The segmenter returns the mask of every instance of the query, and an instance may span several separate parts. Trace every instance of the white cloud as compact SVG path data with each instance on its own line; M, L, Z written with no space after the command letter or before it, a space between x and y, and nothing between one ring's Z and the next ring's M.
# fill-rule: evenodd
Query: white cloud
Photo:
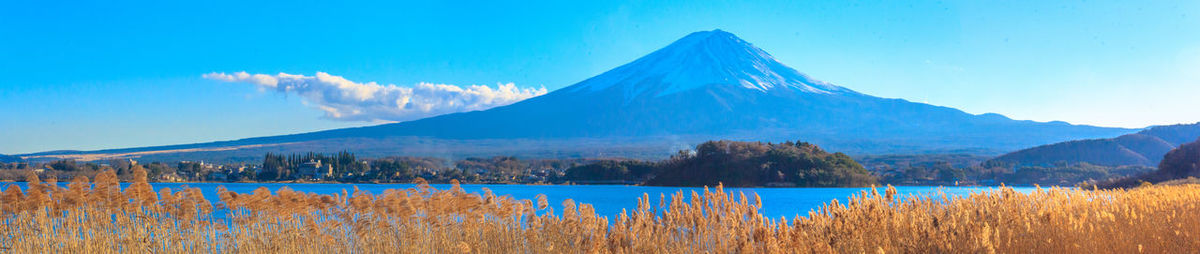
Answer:
M461 87L453 85L425 83L419 83L412 87L405 87L393 85L381 85L374 82L359 83L318 71L315 76L309 76L280 73L276 75L254 74L239 72L230 74L213 72L202 76L207 79L229 82L254 84L261 89L300 95L305 99L306 103L324 112L326 118L348 121L405 121L445 114L487 109L510 104L547 93L546 88L519 88L511 83L499 84L495 87L476 85Z

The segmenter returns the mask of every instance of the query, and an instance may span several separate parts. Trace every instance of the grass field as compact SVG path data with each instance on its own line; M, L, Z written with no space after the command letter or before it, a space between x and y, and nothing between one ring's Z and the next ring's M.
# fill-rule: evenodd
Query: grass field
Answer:
M373 195L351 190L339 195L306 194L284 189L271 193L264 188L251 193L221 192L219 203L207 200L195 189L153 191L144 176L122 191L113 172L105 172L92 181L78 179L62 189L52 180L30 183L25 191L11 185L0 197L3 222L0 226L0 252L23 253L55 252L186 253L590 253L948 253L1176 253L1200 250L1200 185L1152 186L1128 190L1098 191L1060 188L1040 189L1027 195L1006 188L965 196L897 197L891 187L857 195L844 204L835 200L816 211L802 211L794 218L765 218L756 211L762 206L757 197L729 194L719 186L700 193L677 193L671 196L640 197L637 209L609 217L597 215L589 205L566 201L556 209L542 200L517 200L488 193L470 194L457 187L440 191L425 185Z

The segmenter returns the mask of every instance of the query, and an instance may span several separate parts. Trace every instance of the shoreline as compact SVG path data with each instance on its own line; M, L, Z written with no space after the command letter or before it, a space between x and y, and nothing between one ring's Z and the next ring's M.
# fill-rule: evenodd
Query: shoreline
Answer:
M1011 187L1024 188L1031 188L1035 187L1048 188L1070 188L1077 189L1080 187L1074 186L1063 186L1053 185L1049 186L1031 185L917 185L905 185L883 184L885 185L865 186L815 187L789 187L767 186L743 186L739 187L727 186L723 188L732 189L743 189L747 188L762 189L854 189L887 188L888 186L901 187L937 187L968 188L972 187L983 188ZM147 182L151 184L189 184L193 183L208 184L298 184L333 184L356 185L383 185L416 184L411 182L379 183L353 183L326 181L318 182L302 181L304 182L290 181L266 182L225 182L197 181L195 182ZM717 186L668 186L646 185L602 184L559 184L537 183L458 183L461 185L496 185L519 186L616 186L639 187L687 188L714 188ZM28 183L24 181L13 181L5 180L0 183ZM454 183L442 183L426 183L432 185L450 185ZM68 184L71 182L59 182L59 184ZM120 182L124 184L129 182Z

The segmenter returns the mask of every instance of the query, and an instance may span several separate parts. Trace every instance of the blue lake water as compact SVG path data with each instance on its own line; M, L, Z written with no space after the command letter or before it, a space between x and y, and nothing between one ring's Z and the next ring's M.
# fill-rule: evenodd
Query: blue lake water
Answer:
M630 186L618 185L505 185L465 184L460 186L468 192L481 193L483 188L487 188L499 196L507 195L516 199L535 199L538 194L544 194L554 209L561 210L562 201L568 199L593 205L597 213L611 218L625 209L632 210L636 208L637 199L645 193L650 195L652 204L657 205L659 195L670 195L681 190L688 196L691 191L702 192L704 188ZM761 213L771 218L803 216L834 199L844 203L849 197L869 188L727 188L726 192L731 193L744 192L749 198L754 194L760 195L763 204ZM300 184L278 183L151 183L155 190L163 188L179 189L183 187L199 188L209 201L218 203L217 188L222 185L228 190L240 193L249 193L260 187L266 187L273 192L285 186L294 190L308 193L327 194L341 193L343 189L350 191L356 186L361 190L380 195L385 189L398 189L413 188L414 184ZM995 187L941 187L919 186L897 186L897 191L900 196L936 194L939 190L949 195L961 195L993 189ZM1027 193L1033 191L1032 187L1014 187L1015 191ZM15 184L25 189L25 183L0 183L0 189ZM451 185L441 184L432 184L435 189L449 189Z

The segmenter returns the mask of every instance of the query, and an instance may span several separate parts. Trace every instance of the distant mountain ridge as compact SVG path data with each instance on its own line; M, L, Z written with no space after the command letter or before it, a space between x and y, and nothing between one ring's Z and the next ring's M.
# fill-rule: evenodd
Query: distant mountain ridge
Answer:
M367 156L379 155L448 156L489 153L504 155L596 157L663 157L707 140L727 139L749 141L804 140L833 151L855 154L910 153L945 151L993 154L1031 146L1076 139L1110 137L1134 131L1127 129L1013 120L998 114L972 115L953 108L871 96L811 78L777 61L771 55L728 32L715 30L693 33L643 57L573 85L517 103L481 111L457 113L392 124L198 144L83 152L42 153L34 155L53 156L86 153L126 154L169 150L176 151L143 156L188 153L197 156L249 156L266 152L329 152L347 150Z
M1051 165L1059 163L1077 163L1084 162L1097 165L1113 166L1136 165L1153 167L1158 165L1167 153L1185 143L1193 141L1200 137L1200 123L1151 127L1134 134L1123 135L1115 138L1080 140L1051 144L1020 150L1000 156L991 161L1015 165Z
M19 162L21 161L21 158L19 157L1 154L0 155L0 163L4 163Z

